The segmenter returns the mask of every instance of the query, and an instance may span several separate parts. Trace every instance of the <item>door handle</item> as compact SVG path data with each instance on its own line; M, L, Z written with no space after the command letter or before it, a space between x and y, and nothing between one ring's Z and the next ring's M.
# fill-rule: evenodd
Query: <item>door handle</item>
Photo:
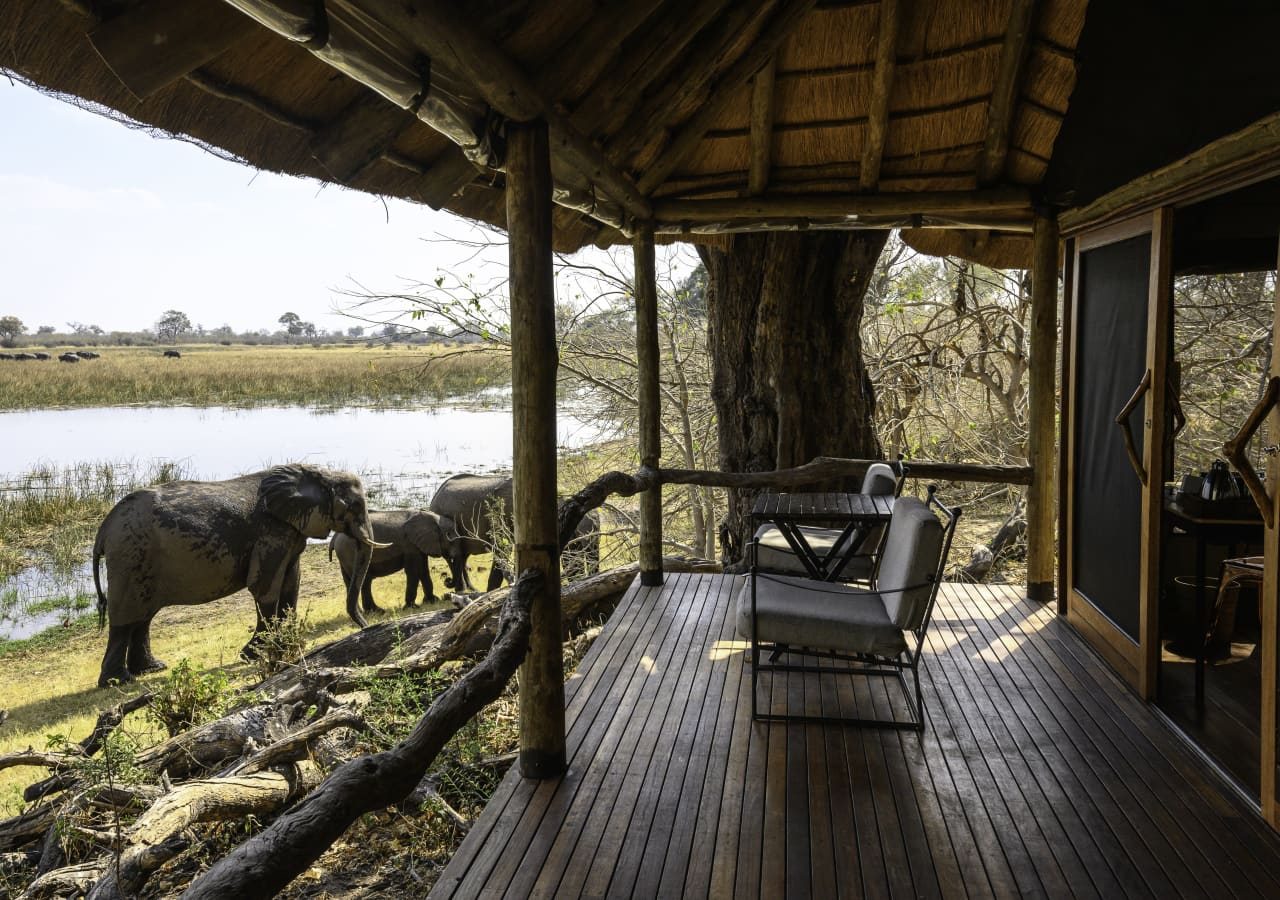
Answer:
M1145 372L1139 384L1131 397L1114 419L1115 424L1120 427L1127 455L1131 464L1141 483L1145 486L1148 480L1148 475L1137 451L1129 419L1143 397L1150 389L1152 377L1152 371L1148 368Z
M1274 528L1274 504L1265 486L1245 455L1245 448L1267 416L1280 400L1280 376L1271 376L1262 396L1236 435L1224 444L1224 452L1228 461L1240 475L1263 517L1267 528Z

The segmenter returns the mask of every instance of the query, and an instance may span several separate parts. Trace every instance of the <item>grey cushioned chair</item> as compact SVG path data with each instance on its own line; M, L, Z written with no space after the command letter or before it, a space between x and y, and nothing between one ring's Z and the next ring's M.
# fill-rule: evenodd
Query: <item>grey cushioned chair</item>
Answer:
M754 566L738 595L737 626L739 633L751 640L752 692L752 719L842 723L923 730L924 714L919 674L923 645L960 510L946 508L938 501L931 485L927 502L908 496L897 500L885 539L874 588L870 590L760 571ZM784 715L760 712L757 705L758 681L761 671L779 671L897 677L906 697L910 720ZM803 661L807 656L841 660L848 665L834 668ZM799 657L800 663L778 662L782 657ZM914 690L906 683L905 672L911 671ZM942 524L932 510L937 509L947 524Z
M757 529L753 538L758 544L757 566L760 570L788 574L807 575L807 570L777 526L766 524ZM883 526L876 525L868 529L855 529L840 545L838 556L844 555L851 543L858 547L858 552L840 567L838 578L843 581L869 582L873 576L876 555L883 536ZM896 496L900 493L905 479L905 466L900 474L889 463L876 463L867 468L859 492L866 495ZM843 529L809 526L798 526L808 544L820 558L825 558L839 539Z

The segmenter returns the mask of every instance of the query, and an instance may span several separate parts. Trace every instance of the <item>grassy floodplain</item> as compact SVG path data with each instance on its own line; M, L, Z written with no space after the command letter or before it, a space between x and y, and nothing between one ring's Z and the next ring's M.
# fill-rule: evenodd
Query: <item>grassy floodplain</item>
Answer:
M292 405L320 406L393 405L425 399L437 400L460 395L473 395L484 388L506 386L510 380L509 354L497 350L461 353L455 347L373 347L340 345L222 346L215 344L136 348L96 348L102 358L71 364L56 361L0 361L0 410L161 404L204 406ZM178 349L181 359L163 357L165 349Z

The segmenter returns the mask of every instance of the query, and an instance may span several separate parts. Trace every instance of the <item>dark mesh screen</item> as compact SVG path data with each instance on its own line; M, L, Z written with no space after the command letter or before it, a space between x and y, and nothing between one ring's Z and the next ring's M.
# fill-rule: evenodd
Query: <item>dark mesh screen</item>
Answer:
M1139 623L1139 596L1141 485L1128 460L1115 419L1145 373L1147 314L1150 260L1150 235L1144 235L1082 253L1077 297L1076 356L1077 399L1075 410L1076 444L1074 464L1074 587L1123 631L1137 640ZM1131 425L1140 450L1145 403L1132 414Z

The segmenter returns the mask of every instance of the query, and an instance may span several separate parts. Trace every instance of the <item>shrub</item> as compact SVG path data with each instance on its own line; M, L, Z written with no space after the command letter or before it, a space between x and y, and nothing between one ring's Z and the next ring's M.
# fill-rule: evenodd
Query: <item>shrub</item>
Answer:
M259 654L254 661L258 674L263 680L288 666L298 663L305 654L307 642L306 634L308 627L306 619L298 616L295 609L283 618L268 620L266 628L259 634L258 645Z
M155 697L148 710L149 714L173 737L196 725L213 719L222 714L229 698L229 679L225 673L218 671L204 671L184 658L169 672L155 691Z

